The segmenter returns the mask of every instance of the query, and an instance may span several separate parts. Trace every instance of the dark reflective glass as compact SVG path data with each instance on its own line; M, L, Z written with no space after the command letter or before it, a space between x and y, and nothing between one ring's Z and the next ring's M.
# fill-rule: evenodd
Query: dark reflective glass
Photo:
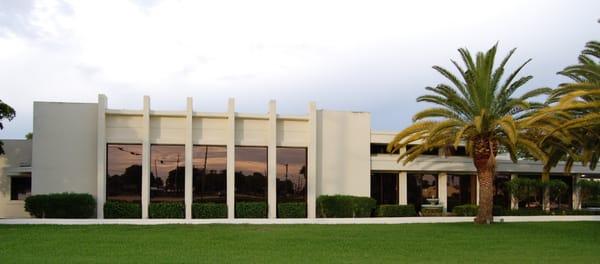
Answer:
M235 202L246 201L257 201L266 202L267 194L267 147L254 147L236 146L235 153Z
M10 194L11 200L24 200L31 195L31 178L30 176L24 177L19 177L21 176L17 177L11 177L10 182Z
M539 190L532 191L527 199L523 200L519 200L519 208L537 208L541 209L542 207L542 196L543 192L540 188ZM519 179L520 178L524 178L533 179L541 182L541 174L518 174Z
M142 145L136 144L107 144L107 164L106 170L107 174L106 189L107 200L115 200L135 202L141 202L141 196L142 162Z
M398 173L371 173L371 198L376 199L378 204L398 204Z
M226 146L202 146L198 145L193 147L193 196L194 202L205 202L226 203L226 175L227 159Z
M295 148L277 147L277 203L286 202L306 202L307 163L307 153L306 148Z
M176 201L184 201L185 179L185 158L184 153L185 149L183 145L151 145L151 161L150 202Z
M418 211L420 211L422 203L423 204L429 203L425 199L432 198L438 198L438 175L432 174L410 173L407 176L407 200L409 204L413 204Z
M378 154L385 154L389 153L387 150L387 144L375 143L371 143L370 147L371 155Z
M457 175L447 174L447 211L451 212L454 207L459 205L468 204L476 204L476 177L469 175Z
M567 210L572 208L572 203L573 181L573 176L557 175L550 175L550 180L561 180L566 184L568 188L565 192L560 195L555 196L551 197L551 202L550 206L551 210L560 209Z
M505 209L509 209L511 201L510 194L506 185L510 180L510 174L504 173L497 173L494 179L494 194L493 198L494 202L494 206L500 206Z

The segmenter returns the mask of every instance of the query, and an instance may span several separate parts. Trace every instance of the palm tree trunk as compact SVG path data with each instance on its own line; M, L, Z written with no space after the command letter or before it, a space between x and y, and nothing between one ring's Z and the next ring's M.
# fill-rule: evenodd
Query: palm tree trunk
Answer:
M547 184L549 181L550 176L549 169L544 168L541 179L543 184L543 192L542 207L544 211L550 211L550 192L549 187Z
M478 213L474 221L479 224L488 224L493 222L493 182L495 171L495 158L498 147L498 142L487 137L482 136L473 139L473 145L474 149L473 158L474 164L476 168L479 181L479 208Z

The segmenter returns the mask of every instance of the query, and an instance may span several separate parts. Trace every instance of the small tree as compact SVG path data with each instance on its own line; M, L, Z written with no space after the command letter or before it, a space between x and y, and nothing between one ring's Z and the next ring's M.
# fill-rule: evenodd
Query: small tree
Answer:
M561 198L564 194L568 192L568 186L564 181L560 180L549 180L545 185L545 186L549 193L550 199L558 203L558 207L560 210L561 204Z
M1 131L4 127L2 123L3 120L5 119L9 121L10 121L14 118L16 114L14 109L12 107L0 100L0 129ZM0 155L6 154L5 153L3 147L3 143L4 142L0 141Z

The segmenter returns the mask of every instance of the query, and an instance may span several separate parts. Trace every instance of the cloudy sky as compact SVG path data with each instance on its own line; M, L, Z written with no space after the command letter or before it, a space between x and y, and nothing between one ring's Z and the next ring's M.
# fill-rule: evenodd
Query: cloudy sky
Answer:
M32 129L33 101L95 102L99 93L107 94L110 108L141 108L143 95L151 95L153 109L183 110L186 96L193 96L196 111L225 111L227 98L236 97L237 112L266 113L268 100L277 99L280 113L304 114L309 101L316 101L320 109L371 111L373 130L397 130L409 124L412 113L426 106L415 102L425 86L436 85L442 79L431 69L432 65L451 66L449 58L457 58L456 48L466 47L474 51L486 49L499 41L501 54L514 47L518 48L511 67L529 58L534 59L523 72L534 76L528 87L552 86L566 80L554 74L564 66L574 63L585 42L600 37L600 1L292 1L142 1L104 0L100 1L66 1L0 0L0 99L13 106L18 116L0 132L0 138L21 138Z

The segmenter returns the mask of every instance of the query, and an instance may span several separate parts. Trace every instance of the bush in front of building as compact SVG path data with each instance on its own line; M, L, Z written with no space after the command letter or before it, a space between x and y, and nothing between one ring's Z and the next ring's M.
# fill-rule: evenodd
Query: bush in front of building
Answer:
M135 202L118 201L109 200L105 204L103 209L105 218L141 218L142 213L140 204Z
M92 195L84 193L68 193L59 193L35 195L28 197L25 201L25 210L33 216L37 218L90 218L94 216L96 211L96 202Z
M235 202L235 218L267 218L267 202Z
M223 203L192 203L192 218L203 219L227 218L227 204Z
M493 208L493 216L503 216L507 213L504 212L506 211L504 207L498 205L494 205Z
M150 203L148 209L149 218L185 218L185 206L183 202L156 202L154 203Z
M307 204L303 202L286 202L284 203L279 203L277 206L277 214L278 218L306 218L307 214Z
M364 217L368 217L372 216L374 211L376 208L376 200L369 197L363 197L343 195L322 195L317 198L317 211L318 217L325 218L341 218Z
M479 206L478 206L474 204L466 204L464 205L459 205L454 207L452 211L453 214L457 216L475 216L477 215Z
M407 217L416 216L417 214L414 205L410 204L408 205L382 205L378 206L376 215L379 217Z
M443 208L441 207L435 207L427 208L423 207L422 209L421 207L420 215L423 216L442 216L444 215Z

